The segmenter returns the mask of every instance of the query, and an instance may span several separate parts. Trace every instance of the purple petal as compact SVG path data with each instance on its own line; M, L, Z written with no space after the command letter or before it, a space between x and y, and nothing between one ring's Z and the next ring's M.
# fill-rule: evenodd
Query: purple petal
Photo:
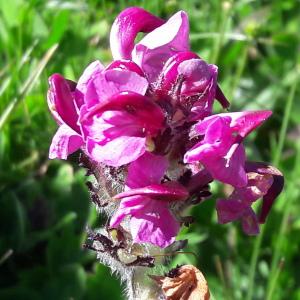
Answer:
M163 156L153 154L149 152L145 152L145 154L137 159L137 160L131 163L128 168L128 174L126 180L126 186L132 189L142 187L160 182L166 171L168 167L168 160Z
M147 75L150 82L154 81L162 70L165 62L172 56L177 53L189 50L189 28L188 17L186 13L182 11L180 11L173 16L163 25L157 28L145 36L135 47L132 53L132 58L142 69Z
M245 212L242 218L242 227L244 232L249 235L255 235L259 234L259 226L258 222L257 217L254 211L249 207Z
M162 81L162 83L160 83L162 90L167 90L168 92L171 88L173 84L174 85L177 79L179 74L178 70L178 66L184 61L190 60L193 59L199 59L198 55L192 52L188 51L189 52L180 52L174 55L168 59L163 68L160 76Z
M144 209L145 205L147 205L147 204L149 200L144 197L140 196L132 196L134 197L129 197L121 201L117 211L115 213L112 217L110 221L110 226L114 228L118 226L126 216L130 215L134 215L137 212Z
M136 37L139 32L149 32L162 25L164 21L141 8L137 7L131 7L122 11L115 20L112 26L110 34L110 46L114 60L121 59L131 59L131 53L134 46L134 41Z
M248 181L247 186L240 188L236 188L229 198L234 199L239 199L246 203L250 205L258 199L264 197L262 196L266 195L273 183L273 177L270 175L262 175L257 173L249 172L251 173L247 173L247 175Z
M126 70L118 69L111 69L99 74L93 79L88 86L86 95L85 96L85 101L89 109L96 105L100 103L106 103L110 98L119 93L127 91L130 92L134 92L143 96L146 92L148 87L148 83L146 79L135 72Z
M187 95L192 95L196 93L204 93L208 86L212 84L215 88L216 84L217 74L217 66L208 64L202 59L197 59L193 59L187 60L180 63L178 67L178 73L182 75L185 79L183 82L181 93ZM213 97L211 101L215 98Z
M139 126L142 131L147 135L156 135L163 127L164 119L164 115L162 109L154 102L147 97L141 95L133 92L122 92L113 96L106 102L98 105L81 119L81 122L84 122L84 118L89 119L94 116L101 115L105 111L122 111L131 114L133 119L135 117L135 124Z
M134 213L134 215L131 219L130 223L131 233L135 243L141 243L145 242L164 248L168 246L175 241L175 238L180 228L179 224L171 214L168 207L168 203L156 201L149 201L147 206L144 207L144 209Z
M129 71L134 72L143 77L145 77L144 73L143 72L139 66L132 61L128 60L114 60L106 69L106 70L117 69L121 70L125 70Z
M223 200L225 199L221 199L217 201L216 208L218 217L218 221L220 224L224 224L240 219L243 215L248 207L249 206L241 201L231 199Z
M84 97L87 91L87 88L92 79L104 70L104 66L98 61L94 61L86 68L81 76L78 81L76 89L74 92L74 96L78 113L83 103L84 105Z
M85 94L87 90L87 87L89 83L94 77L102 72L105 68L101 63L101 62L97 60L88 65L88 66L84 71L78 81L77 86L76 88L83 94Z
M230 119L228 117L222 118L218 117L216 118L206 119L198 125L196 129L200 134L204 133L206 125L205 138L191 149L187 151L184 157L184 162L191 163L200 161L211 174L216 179L225 183L227 183L237 187L245 186L247 183L247 177L244 169L245 159L245 152L244 147L240 144L235 142L235 139L229 126Z
M71 88L73 85L69 83L66 79L59 74L53 74L49 79L49 83L50 87L49 89L47 98L49 107L54 117L60 124L65 123L71 127L71 128L77 132L81 132L77 124L78 114L75 106Z
M265 223L266 218L270 211L275 200L281 192L284 186L284 179L283 175L279 170L272 166L265 163L257 162L247 162L246 164L246 168L248 172L256 172L263 175L268 176L272 176L273 180L273 182L264 195L263 200L263 202L261 212L259 219L260 224L261 223Z
M115 196L116 199L120 199L124 198L138 195L142 195L148 197L155 200L170 201L182 200L186 198L189 194L187 190L180 184L176 182L169 182L165 184L154 184L141 188L131 189Z
M134 161L145 153L146 149L145 142L146 144L146 138L142 137L135 137L121 136L103 145L99 145L96 141L89 137L88 137L86 145L88 154L92 157L95 161L103 163L110 166L117 167L127 164Z
M244 112L222 113L205 118L203 121L198 122L195 126L195 130L200 134L204 134L206 129L215 119L220 118L225 118L231 120L230 127L232 131L244 138L271 116L272 112L270 111L246 111Z
M68 126L63 124L58 129L52 140L52 141L49 152L49 158L52 159L58 158L61 159L67 159L68 155L71 154L77 150L83 145L83 141L81 136L76 132Z
M234 131L238 132L238 134L244 138L259 126L272 115L272 111L266 111L268 110L265 111L246 111L242 112L226 113L215 115L216 116L225 117L229 117L231 118L231 122L230 126Z

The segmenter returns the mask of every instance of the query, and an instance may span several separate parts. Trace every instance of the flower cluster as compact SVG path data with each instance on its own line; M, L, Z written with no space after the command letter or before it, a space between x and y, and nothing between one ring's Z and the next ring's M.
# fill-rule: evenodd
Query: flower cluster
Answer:
M232 186L234 190L228 199L219 200L216 205L219 223L241 220L244 231L250 235L259 233L258 222L264 222L274 200L281 190L283 185L282 175L276 169L260 163L247 162L243 142L244 138L271 116L271 111L226 112L213 115L213 104L216 99L225 110L229 107L229 103L222 92L217 82L218 69L216 65L209 64L196 54L190 51L189 40L189 24L187 14L183 11L177 12L167 22L140 8L134 7L124 10L116 19L111 30L110 40L113 62L105 68L99 61L92 62L83 73L77 83L68 80L57 74L51 76L48 97L49 107L59 127L52 141L49 158L67 159L68 155L80 149L94 162L100 165L122 171L125 177L123 192L116 194L110 201L118 202L118 207L111 217L109 227L116 228L124 223L136 243L150 243L163 248L173 243L184 219L181 215L182 210L189 205L198 203L208 195L207 186L213 179ZM263 198L261 215L259 219L251 207L254 201ZM139 42L135 43L136 36L141 32L147 33Z

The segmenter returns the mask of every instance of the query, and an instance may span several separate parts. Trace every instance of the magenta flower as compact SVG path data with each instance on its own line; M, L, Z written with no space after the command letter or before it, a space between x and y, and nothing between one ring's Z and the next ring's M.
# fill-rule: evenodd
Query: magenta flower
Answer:
M88 86L85 98L85 105L82 106L79 120L86 144L86 150L93 160L104 163L111 166L120 166L132 162L144 154L147 149L147 145L150 145L147 150L152 150L153 143L152 138L156 136L164 126L164 114L160 107L148 97L144 96L148 86L146 79L140 75L141 71L134 63L126 62L115 62L101 73L94 77Z
M81 134L79 125L77 123L79 110L83 103L83 95L90 80L99 72L104 68L97 60L87 67L77 84L74 82L64 79L61 75L57 74L52 75L49 79L49 83L50 87L48 93L47 99L49 108L55 120L57 121L59 128L54 136L50 147L49 156L51 159L55 158L66 159L68 155L79 149L83 144L83 140Z
M127 190L124 192L114 197L121 200L119 208L112 218L110 223L111 227L117 227L124 218L130 215L130 229L134 242L147 242L158 246L164 248L173 243L180 227L179 223L173 216L169 208L170 202L182 200L188 197L188 192L183 186L176 182L161 183L161 180L167 168L168 164L165 157L154 155L150 153L146 153L134 162L130 164L126 184Z
M211 115L213 102L215 98L216 94L217 78L218 70L216 66L211 64L207 64L204 60L200 59L194 52L180 52L169 58L162 70L156 85L156 95L161 98L169 97L175 109L181 109L184 117L188 116L189 121L202 119L207 116Z
M114 60L105 68L98 60L88 66L77 83L70 81L57 74L51 75L48 96L49 107L59 126L51 144L49 157L66 159L68 155L79 149L84 152L88 167L94 173L99 185L90 190L97 199L97 190L107 189L107 200L118 201L120 206L114 212L108 210L116 206L94 201L110 213L110 227L125 230L135 243L148 243L164 248L174 242L181 224L189 224L191 218L181 216L181 212L191 205L199 204L209 196L209 185L214 179L230 185L235 189L228 199L222 199L217 202L218 223L226 223L240 219L244 230L248 234L257 234L259 230L258 224L264 222L275 200L283 186L283 177L279 171L264 164L247 162L243 142L244 138L270 117L272 111L254 111L213 114L213 103L217 99L225 110L229 107L229 103L217 83L218 67L208 63L189 49L189 18L184 11L180 11L165 21L140 8L132 7L122 11L113 24L110 35L111 50ZM261 214L257 217L251 205L260 198L263 198ZM146 33L138 43L134 41L140 32ZM115 188L124 188L124 192L117 194ZM100 174L109 174L108 178L100 178ZM110 249L117 256L113 245ZM121 248L126 245L120 241Z
M214 178L225 183L231 184L236 187L244 187L247 183L247 179L245 169L245 151L242 142L246 136L263 122L271 115L271 111L260 111L256 112L226 113L212 116L206 118L195 125L191 133L192 138L199 137L203 138L184 154L184 162L189 163L201 162Z
M264 223L267 215L275 199L282 190L284 182L282 174L277 169L262 163L247 163L246 166L248 182L247 186L235 189L229 197L228 199L222 199L217 201L217 206L216 206L219 224L223 224L241 219L242 226L245 233L249 235L255 235L259 233L259 223ZM254 202L263 197L263 203L260 218L258 218L251 207Z

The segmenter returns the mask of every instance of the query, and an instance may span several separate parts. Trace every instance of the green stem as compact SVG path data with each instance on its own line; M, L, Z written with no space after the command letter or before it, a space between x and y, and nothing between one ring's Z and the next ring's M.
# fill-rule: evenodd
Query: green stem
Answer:
M273 298L273 293L275 289L275 285L282 269L284 264L284 260L283 257L277 267L273 276L273 280L271 282L270 287L269 287L267 296L266 300L270 300L275 298Z
M246 300L252 300L254 289L253 291L254 286L255 276L257 263L258 261L260 249L262 242L265 229L265 227L266 226L262 225L260 234L256 237L254 245L254 247L251 258L249 274L249 278L248 293L247 292Z
M289 120L293 103L295 97L295 93L297 88L298 80L298 75L291 87L290 91L286 105L282 124L279 137L279 140L276 153L275 152L274 160L273 160L275 165L278 165L280 161L280 158L283 148L286 134Z

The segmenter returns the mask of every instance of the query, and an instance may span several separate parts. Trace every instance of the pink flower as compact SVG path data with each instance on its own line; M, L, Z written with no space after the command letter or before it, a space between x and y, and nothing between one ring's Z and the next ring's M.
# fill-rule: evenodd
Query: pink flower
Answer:
M246 186L237 188L231 194L228 199L222 199L217 201L217 207L218 220L220 224L223 224L237 220L241 220L244 232L249 235L255 235L259 233L259 222L264 223L267 215L275 199L281 191L284 183L282 174L279 171L272 167L262 163L247 163L246 166L248 182ZM262 213L259 220L251 207L254 202L260 198L263 198Z
M156 136L164 126L164 114L160 107L153 101L144 95L148 87L148 83L139 67L132 62L126 61L115 61L102 72L95 76L88 86L85 96L85 104L81 107L79 120L86 145L86 151L91 158L96 161L108 165L117 167L132 162L144 154L147 149L147 144L153 145L152 138Z
M49 108L55 120L57 121L59 128L54 136L50 147L49 156L51 159L55 158L66 159L68 155L79 149L83 144L83 140L81 135L80 128L77 123L79 110L83 103L83 95L86 91L86 87L90 80L94 76L104 68L98 61L96 61L89 65L80 78L77 84L74 82L67 80L58 74L52 75L49 79L49 84L50 86L47 97Z
M283 177L279 171L264 164L247 162L243 145L243 139L271 115L271 111L252 111L212 115L214 100L218 100L225 110L230 105L217 83L218 69L214 64L209 64L196 54L190 51L189 40L189 25L188 16L184 11L180 11L165 21L138 7L131 7L123 11L116 19L111 29L110 40L111 49L114 61L105 68L98 60L87 67L77 83L67 80L57 73L50 77L50 85L48 96L49 107L60 128L52 139L49 157L66 159L68 155L81 148L89 158L93 166L110 170L112 183L120 183L120 173L126 177L124 192L117 194L112 201L120 201L119 206L111 218L110 227L118 227L121 223L126 231L130 232L135 243L150 243L163 248L173 243L180 228L180 222L173 216L172 211L178 216L181 209L200 202L210 194L207 189L210 182L215 179L227 184L231 184L235 189L228 199L218 200L217 207L219 223L225 223L240 219L244 230L247 234L257 234L259 230L258 222L264 222L276 198L283 188ZM261 214L258 219L252 208L252 203L263 197ZM140 41L135 43L135 39L140 32L146 33Z
M214 65L208 64L194 53L192 52L180 52L180 53L173 55L165 64L155 85L156 89L156 95L161 98L169 97L174 107L182 110L184 116L188 116L188 121L203 119L203 118L212 114L212 107L216 94L217 78L218 68Z
M162 156L158 156L150 153L147 153L132 163L131 163L128 170L128 174L126 182L126 191L114 197L121 200L119 208L112 218L110 223L111 227L117 227L125 217L130 216L130 229L134 242L140 243L145 242L153 244L158 246L164 248L173 243L179 230L180 226L171 213L169 209L170 202L186 199L189 193L183 186L176 182L161 183L161 180L168 166L166 158Z
M244 167L245 163L245 151L242 142L247 135L262 123L271 115L271 111L259 111L257 112L225 113L212 116L206 118L195 125L191 133L191 138L202 138L199 142L194 145L191 149L187 151L184 157L184 163L190 163L201 162L214 178L225 183L231 184L236 187L244 187L247 183L247 179Z

